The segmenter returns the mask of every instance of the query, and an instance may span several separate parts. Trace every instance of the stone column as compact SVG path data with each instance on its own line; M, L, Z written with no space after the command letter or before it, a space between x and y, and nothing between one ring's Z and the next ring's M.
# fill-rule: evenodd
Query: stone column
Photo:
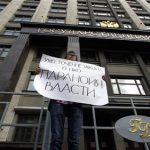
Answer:
M50 9L52 2L52 0L41 0L39 4L37 9L36 10L36 11L33 16L31 20L31 22L39 22L43 23L46 22L48 13Z
M146 27L142 21L141 21L137 15L132 9L129 5L125 0L119 0L122 5L128 14L131 20L133 21L137 28L143 30L141 29L146 29Z
M34 49L30 49L30 51L27 57L26 61L24 65L20 76L18 82L14 91L15 92L22 92L23 86L24 88L24 84L26 81L26 77L28 73L28 71L32 62L32 61L34 54ZM15 122L15 113L14 108L19 105L18 104L20 100L21 96L17 95L14 95L11 100L9 105L8 110L5 117L3 121L3 123L7 123L10 124L14 122ZM12 139L12 138L15 128L14 128L7 126L3 126L1 131L0 134L0 141L11 141Z
M8 22L13 16L17 10L19 7L20 9L20 7L25 0L12 0L5 8L0 14L0 31L2 31L5 26Z
M72 51L74 51L77 55L77 60L80 61L80 48L79 37L77 37L69 36L68 39L67 52Z
M150 4L145 0L137 0L143 7L149 14L150 12Z
M77 0L68 0L67 10L66 23L67 24L77 24L77 16L78 18L77 11Z

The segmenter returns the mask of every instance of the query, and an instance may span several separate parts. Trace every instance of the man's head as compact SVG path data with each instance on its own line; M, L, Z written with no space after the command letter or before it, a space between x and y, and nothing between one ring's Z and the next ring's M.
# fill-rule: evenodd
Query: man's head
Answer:
M66 59L74 61L77 61L77 56L75 52L73 51L69 51L68 53L67 51Z

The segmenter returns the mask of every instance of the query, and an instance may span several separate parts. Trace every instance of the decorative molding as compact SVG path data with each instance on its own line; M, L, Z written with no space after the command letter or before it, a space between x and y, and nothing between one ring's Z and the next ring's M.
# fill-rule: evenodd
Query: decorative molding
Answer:
M87 37L100 38L117 39L128 40L145 41L150 41L150 35L140 34L123 33L109 32L101 31L103 32L99 31L80 30L66 29L56 29L52 28L54 29L48 28L38 28L38 32L36 33L44 33L60 35L76 36L83 37Z

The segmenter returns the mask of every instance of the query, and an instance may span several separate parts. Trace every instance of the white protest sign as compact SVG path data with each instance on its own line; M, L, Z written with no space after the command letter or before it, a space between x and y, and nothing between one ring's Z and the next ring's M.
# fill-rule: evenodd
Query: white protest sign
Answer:
M96 105L104 105L108 103L108 96L105 82L102 78L102 77L105 73L105 68L101 67L95 65L74 61L63 59L53 57L43 54L40 62L40 66L41 70L40 74L36 75L34 82L34 86L38 93L44 96L45 97L56 100L68 101L87 104Z

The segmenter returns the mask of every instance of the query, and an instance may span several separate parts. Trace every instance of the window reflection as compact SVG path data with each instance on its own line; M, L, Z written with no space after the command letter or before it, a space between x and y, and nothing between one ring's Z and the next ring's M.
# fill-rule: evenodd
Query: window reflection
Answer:
M112 86L114 94L130 94L141 95L145 95L145 92L140 80L138 79L111 79Z
M29 81L27 89L27 91L36 91L33 85L34 80L35 76L36 75L31 75Z

